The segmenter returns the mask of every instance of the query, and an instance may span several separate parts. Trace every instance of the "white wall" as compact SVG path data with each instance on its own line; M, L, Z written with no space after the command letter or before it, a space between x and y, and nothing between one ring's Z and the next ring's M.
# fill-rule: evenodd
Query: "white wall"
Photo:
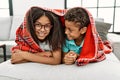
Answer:
M32 6L36 6L45 7L53 9L53 8L56 9L64 9L64 0L13 0L13 15L24 15L28 9Z

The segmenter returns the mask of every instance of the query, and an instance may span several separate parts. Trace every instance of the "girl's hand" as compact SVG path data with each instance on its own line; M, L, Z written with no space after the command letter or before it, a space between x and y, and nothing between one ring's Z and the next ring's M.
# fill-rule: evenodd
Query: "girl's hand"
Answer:
M26 53L24 52L26 51L17 50L17 49L13 51L11 57L11 63L14 63L12 64L17 63L18 63L22 61L23 60L25 59L21 56Z

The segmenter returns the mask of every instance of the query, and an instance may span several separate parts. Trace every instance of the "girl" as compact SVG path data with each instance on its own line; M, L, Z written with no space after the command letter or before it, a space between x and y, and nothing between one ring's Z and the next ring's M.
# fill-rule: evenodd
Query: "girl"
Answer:
M12 50L11 63L15 64L16 63L28 62L29 61L41 63L46 64L60 64L61 62L61 46L63 45L64 41L63 31L62 24L62 20L63 18L61 13L56 10L49 10L38 7L31 7L26 14L26 16L23 23L18 29L16 32L16 40L15 40L17 44L16 46L12 48ZM57 15L58 14L60 15Z
M63 47L63 50L62 50L64 54L63 59L63 63L68 64L72 64L76 62L78 66L79 65L84 65L89 63L90 62L101 61L105 59L105 53L110 53L112 51L111 46L108 41L104 42L103 43L97 32L94 25L94 21L91 14L85 9L81 7L74 7L76 8L72 8L68 10L64 17L65 19L65 33L67 36L66 43Z

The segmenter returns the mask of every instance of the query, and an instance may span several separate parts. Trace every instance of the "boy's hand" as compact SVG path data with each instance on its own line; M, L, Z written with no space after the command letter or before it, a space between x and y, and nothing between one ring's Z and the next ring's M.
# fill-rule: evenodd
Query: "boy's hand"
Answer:
M72 51L71 51L65 55L64 58L64 62L65 64L69 64L69 65L74 63L75 62L78 55L74 52Z
M74 58L74 62L78 56L78 54L72 51L71 50L68 54L69 57L73 57Z

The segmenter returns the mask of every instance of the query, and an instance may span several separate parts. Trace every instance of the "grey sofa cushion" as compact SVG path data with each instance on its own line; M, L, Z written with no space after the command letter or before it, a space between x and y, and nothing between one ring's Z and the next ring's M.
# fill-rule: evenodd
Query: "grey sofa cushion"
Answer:
M16 31L17 29L23 21L24 17L22 16L13 16L12 25L11 29L10 34L9 40L15 40Z
M103 40L107 40L107 36L108 32L111 27L112 24L99 21L95 21L96 28L99 34L102 39Z
M9 16L7 17L0 17L0 40L8 40L10 32L11 24L11 17Z

